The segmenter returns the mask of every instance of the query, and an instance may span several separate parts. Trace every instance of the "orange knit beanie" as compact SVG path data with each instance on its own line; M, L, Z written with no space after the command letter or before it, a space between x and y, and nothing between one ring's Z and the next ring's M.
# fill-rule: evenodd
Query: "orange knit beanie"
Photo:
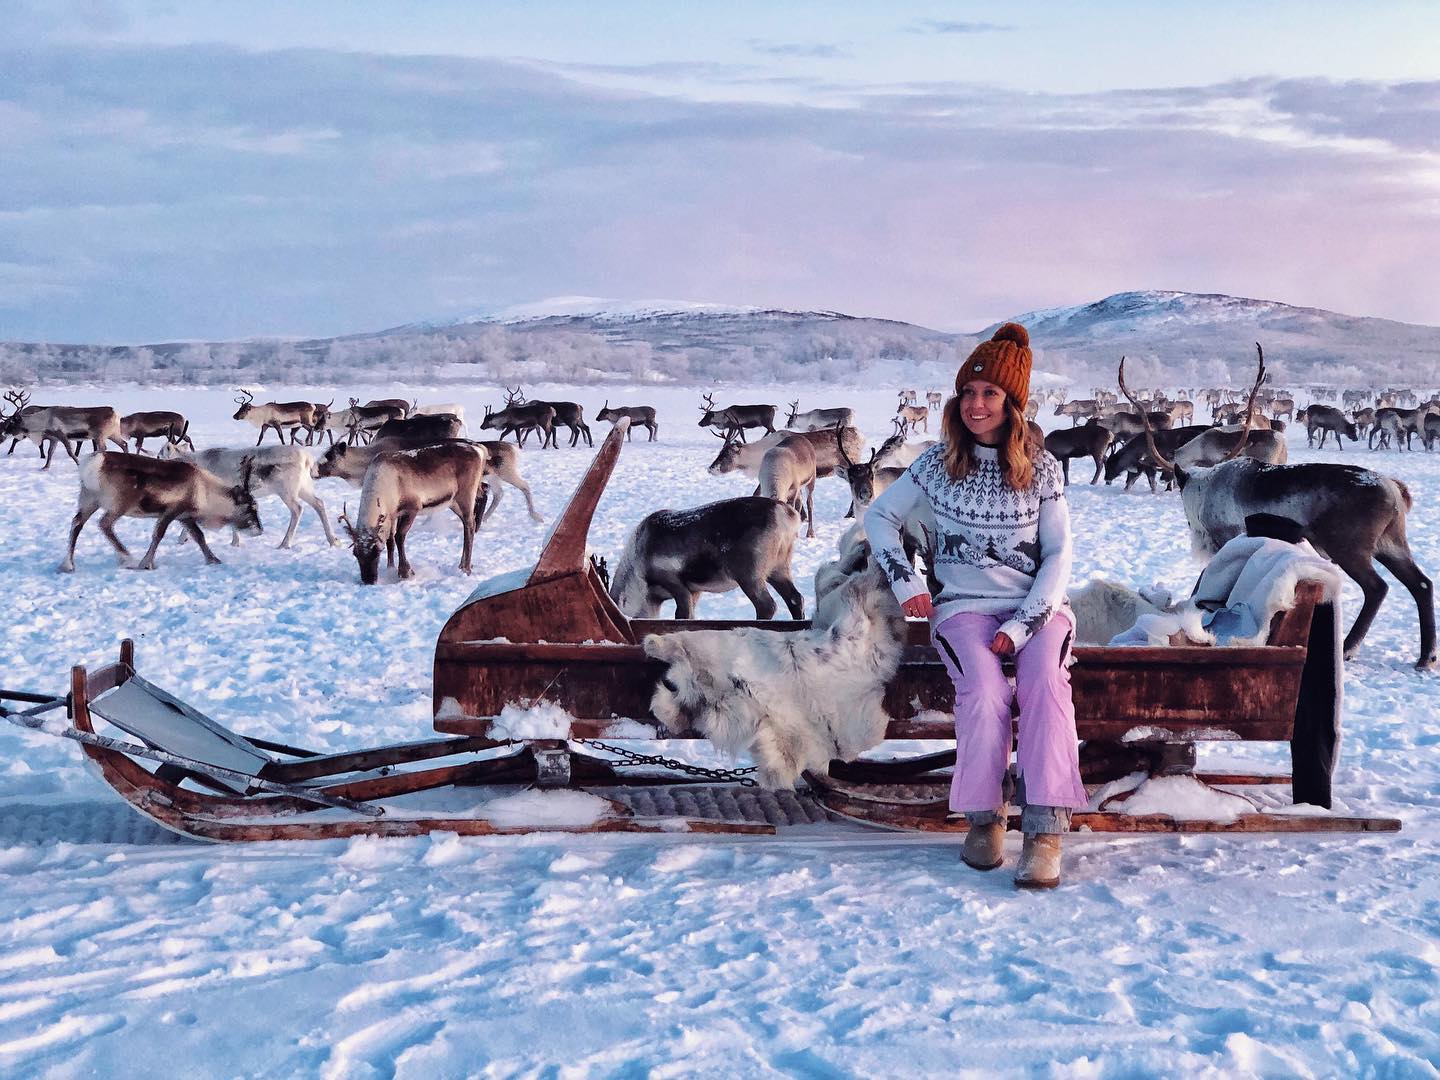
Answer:
M990 340L978 345L956 374L955 390L958 395L965 383L977 379L988 381L1002 388L1022 411L1027 401L1032 363L1028 332L1019 323L1007 322L998 328Z

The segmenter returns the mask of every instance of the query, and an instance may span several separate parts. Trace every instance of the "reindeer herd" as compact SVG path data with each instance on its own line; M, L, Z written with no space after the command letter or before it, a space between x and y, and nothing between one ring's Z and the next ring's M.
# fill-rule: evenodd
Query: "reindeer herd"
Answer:
M100 512L100 530L124 562L131 557L113 530L123 516L155 519L150 545L137 566L151 569L166 530L177 521L208 563L218 562L201 528L229 526L233 544L262 530L255 498L274 494L291 514L280 547L291 546L305 505L314 510L331 545L339 542L314 481L334 477L359 490L355 510L338 515L365 585L378 581L381 549L401 579L414 575L406 550L407 534L421 513L451 511L461 521L460 571L470 572L476 533L499 505L503 486L521 491L531 520L543 521L521 469L521 449L535 433L541 449L558 449L557 428L569 429L569 446L594 445L583 407L576 402L527 399L518 387L506 390L502 408L486 407L479 428L497 433L490 441L466 438L463 407L394 399L336 402L264 402L241 390L234 419L260 429L254 446L195 450L186 416L169 410L121 415L111 407L34 406L22 391L4 394L9 411L0 410L0 437L33 442L48 469L59 446L80 466L80 494L61 570L73 570L75 545L88 519ZM1358 648L1386 592L1374 561L1394 573L1416 599L1421 620L1421 667L1436 662L1431 586L1409 552L1404 527L1412 496L1402 483L1364 469L1328 463L1287 464L1285 421L1305 425L1310 446L1368 437L1371 448L1411 449L1416 435L1429 450L1440 435L1440 394L1423 403L1413 391L1344 391L1342 411L1329 388L1310 387L1307 406L1266 385L1261 352L1259 376L1249 390L1130 391L1120 370L1118 394L1097 386L1082 400L1054 390L1032 396L1024 413L1031 419L1047 404L1071 421L1043 438L1069 478L1070 461L1086 457L1095 464L1091 481L1178 485L1196 547L1210 551L1243 529L1243 514L1266 508L1299 519L1313 542L1360 584L1366 601L1345 642L1347 654ZM804 614L789 570L801 524L806 538L815 537L815 486L824 477L839 477L850 491L846 517L857 516L929 446L929 414L944 406L941 393L901 390L888 439L868 448L852 407L800 409L801 402L721 405L705 393L698 423L722 441L708 473L741 473L756 484L752 494L689 509L652 512L634 529L616 566L611 595L632 616L646 616L672 600L679 618L691 616L700 593L742 590L763 620L774 615L773 587L795 619ZM595 419L642 429L656 442L660 429L652 406L611 406L608 398ZM1209 409L1210 424L1194 424L1196 409ZM159 457L146 451L146 440L160 440ZM86 441L97 453L80 458Z

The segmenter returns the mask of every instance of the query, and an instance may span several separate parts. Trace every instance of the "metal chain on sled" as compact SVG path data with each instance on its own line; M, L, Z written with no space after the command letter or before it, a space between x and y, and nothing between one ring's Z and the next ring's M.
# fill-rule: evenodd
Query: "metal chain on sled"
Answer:
M616 768L646 765L656 766L698 777L720 781L730 781L746 787L758 787L757 781L748 775L757 771L757 765L741 769L710 768L658 755L647 755L619 746L591 739L577 738L575 742L590 746L626 759L611 764Z

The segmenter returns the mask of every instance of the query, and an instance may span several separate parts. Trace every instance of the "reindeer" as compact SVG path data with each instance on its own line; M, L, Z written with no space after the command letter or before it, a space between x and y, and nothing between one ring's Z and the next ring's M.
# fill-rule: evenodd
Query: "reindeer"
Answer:
M812 431L850 427L854 426L854 410L849 408L815 409L802 413L798 411L798 399L790 403L790 411L785 428L798 431Z
M785 437L766 451L761 461L758 478L758 495L779 501L795 508L807 524L806 538L814 538L814 490L817 479L815 449L803 433Z
M374 431L373 439L398 438L415 445L460 438L462 423L454 414L412 415L405 418L394 418L387 420Z
M50 468L57 445L63 445L68 456L79 465L78 447L88 439L98 453L106 443L113 443L128 452L128 442L122 437L120 416L114 408L106 406L82 407L51 406L34 409L25 408L22 402L5 420L0 437L7 435L28 437L40 445L45 462L41 470Z
M1104 464L1106 484L1110 485L1123 472L1127 476L1124 490L1128 491L1142 473L1147 478L1152 494L1157 492L1156 474L1158 468L1169 490L1173 483L1173 475L1168 470L1160 469L1149 453L1149 441L1143 431L1112 452ZM1170 455L1190 441L1212 430L1210 426L1201 424L1167 428L1153 432L1154 441L1163 453Z
M521 403L507 396L507 407L497 412L492 411L489 406L485 406L485 415L481 425L482 430L499 428L501 441L508 434L514 433L517 445L522 445L522 434L533 430L542 432L544 436L541 447L556 445L554 430L556 415L554 407L542 402Z
M1115 437L1115 433L1108 427L1095 421L1082 426L1056 430L1043 438L1045 449L1061 463L1065 484L1069 484L1068 469L1069 459L1089 456L1095 462L1095 472L1090 483L1096 484L1104 467L1104 458Z
M902 468L907 467L930 447L936 444L937 440L924 440L916 442L907 442L903 434L897 433L885 438L875 456L875 464L877 468L897 467Z
M253 404L253 393L239 388L243 397L235 399L238 409L232 419L247 421L260 429L256 445L260 445L267 430L273 428L280 442L285 443L285 430L290 431L290 443L297 444L300 428L310 431L314 424L314 404L309 402L268 403L257 406Z
M1071 417L1072 427L1076 425L1081 418L1091 418L1099 415L1100 403L1097 399L1079 399L1057 404L1054 412L1054 416L1067 416Z
M1102 426L1109 429L1115 436L1112 446L1118 446L1118 441L1143 432L1145 422L1138 413L1127 411L1118 411L1101 417L1090 418L1085 426ZM1149 411L1146 415L1150 424L1158 429L1169 428L1173 422L1169 413L1161 411Z
M588 447L593 447L593 440L589 426L585 423L582 405L568 401L552 401L542 402L536 401L531 404L548 405L554 410L553 426L567 426L571 433L570 447L575 447L582 435ZM522 447L526 439L529 431L522 431L519 437ZM558 446L558 442L552 438L551 446Z
M901 405L897 410L895 420L903 424L910 434L914 434L923 429L928 435L928 423L929 411L925 406L911 405Z
M406 416L407 420L422 416L454 416L460 423L463 431L465 423L465 410L463 405L459 403L441 403L422 405L414 402Z
M6 456L11 456L19 442L26 437L32 437L40 449L42 460L45 454L40 436L32 435L23 424L25 418L39 412L46 407L29 405L30 395L27 391L5 391L4 400L12 406L12 412L7 415L0 415L0 440L8 436L12 440Z
M310 451L305 448L286 444L246 449L211 448L201 451L182 452L172 441L162 451L162 455L194 464L227 483L243 483L253 496L272 494L279 498L290 512L290 522L278 547L289 550L302 514L302 503L310 506L320 521L328 544L333 547L338 543L323 502L315 491L313 482L320 475ZM239 530L232 527L232 547L240 544Z
M1369 449L1375 449L1377 434L1382 447L1389 446L1394 435L1396 452L1400 450L1402 438L1405 450L1410 450L1412 437L1419 434L1424 440L1424 423L1425 411L1419 408L1405 409L1394 407L1382 407L1375 410L1375 421L1368 437Z
M1320 432L1320 449L1324 449L1327 436L1333 434L1337 447L1343 451L1342 433L1353 442L1358 441L1359 432L1356 424L1347 418L1340 409L1322 404L1312 404L1295 415L1294 420L1305 425L1307 433L1307 446L1313 447L1316 430Z
M1371 397L1371 391L1363 389L1344 390L1342 397L1342 404L1347 408L1365 406Z
M1172 425L1193 424L1194 418L1194 402L1183 399L1172 401L1168 407L1168 411L1171 418Z
M1295 409L1295 402L1293 396L1275 396L1268 404L1271 414L1271 418L1278 420L1283 416L1294 419Z
M634 430L638 425L646 428L649 436L647 441L656 441L658 433L655 408L651 406L623 407L609 407L607 398L602 408L597 414L597 421L602 422L609 421L613 423L622 418L627 418L631 422L625 433L626 442L630 441Z
M943 394L939 391L928 391L926 395L926 404L928 409L939 411L943 405ZM1038 401L1035 406L1038 410Z
M761 463L767 451L786 438L797 437L807 440L815 453L817 477L822 478L837 474L843 475L843 465L837 447L837 440L843 440L847 455L858 457L864 446L863 436L855 427L807 432L794 432L783 429L765 437L754 444L743 443L733 435L723 437L722 448L708 468L709 474L717 476L738 470L751 478L758 478Z
M1028 421L1033 421L1038 417L1040 406L1040 401L1033 397L1028 397L1023 410L1024 419Z
M532 491L520 472L520 450L515 444L493 440L477 443L487 451L486 472L483 483L487 490L486 506L483 521L491 517L500 504L502 491L501 483L514 487L524 496L529 515L536 523L546 520L535 508ZM377 439L367 446L352 446L342 442L329 448L317 466L318 477L336 477L355 487L360 487L367 467L380 452L413 448L414 444L398 439Z
M334 444L333 428L329 425L330 412L334 402L333 397L328 403L312 403L312 419L306 438L306 446L312 446L323 436L328 435L331 445Z
M463 533L459 570L469 575L476 524L483 516L483 504L478 502L486 460L485 448L475 443L455 442L379 453L367 468L361 489L357 526L351 522L346 511L340 519L349 534L363 584L374 585L378 579L380 549L383 542L389 566L394 566L397 550L399 557L398 576L405 580L415 575L404 548L407 534L416 517L422 510L449 507L461 521Z
M674 600L676 619L691 619L701 592L721 593L740 588L753 604L757 620L769 620L775 616L776 604L768 589L779 593L794 620L804 618L804 600L793 581L790 564L799 524L799 514L789 505L767 498L743 496L684 510L658 510L646 516L633 531L613 573L609 594L629 617L656 618L664 601Z
M1263 511L1296 520L1307 539L1359 585L1365 597L1362 609L1344 641L1345 656L1355 655L1388 590L1371 563L1376 560L1405 585L1416 601L1420 627L1420 656L1416 666L1424 670L1437 664L1432 583L1416 564L1406 539L1405 518L1413 503L1408 487L1398 480L1362 468L1332 463L1270 465L1248 458L1237 458L1249 433L1248 421L1231 451L1231 458L1211 467L1188 469L1163 457L1155 448L1151 429L1151 453L1158 464L1170 467L1175 474L1196 551L1213 555L1226 541L1244 533L1244 517ZM1257 342L1258 366L1255 390L1265 379L1263 351ZM1119 374L1122 393L1125 389L1122 357Z
M122 440L135 439L135 453L143 453L143 441L147 438L164 438L168 444L178 445L184 442L193 451L195 447L188 434L189 422L182 414L172 411L136 412L122 417L120 422Z
M58 570L73 573L75 547L84 525L97 510L105 510L98 527L115 548L122 565L128 563L131 554L115 534L114 523L124 516L158 519L148 548L137 569L154 569L157 550L169 525L178 519L203 552L208 565L220 562L208 546L200 525L229 525L253 536L262 532L255 501L249 489L251 473L248 465L242 469L241 483L231 486L192 463L107 450L90 456L80 465L80 486L77 510L71 524L67 553Z
M837 438L837 451L844 469L843 474L851 490L852 499L846 518L854 517L865 510L873 500L905 472L907 466L876 466L882 451L872 449L868 461L856 462L849 458L842 443Z
M405 418L409 410L409 403L396 399L386 399L361 406L356 398L352 397L349 401L347 429L351 443L358 441L363 437L367 442L374 437L374 433L388 421Z
M1370 406L1353 411L1352 417L1359 437L1366 437L1375 424L1375 409Z
M898 392L899 400L899 405L906 405L915 406L918 402L917 390L913 389L903 389Z
M734 405L721 409L716 409L712 393L706 393L704 403L700 408L702 415L697 426L716 428L722 434L736 432L741 442L745 442L745 430L764 427L768 436L775 433L774 423L776 407L772 405Z

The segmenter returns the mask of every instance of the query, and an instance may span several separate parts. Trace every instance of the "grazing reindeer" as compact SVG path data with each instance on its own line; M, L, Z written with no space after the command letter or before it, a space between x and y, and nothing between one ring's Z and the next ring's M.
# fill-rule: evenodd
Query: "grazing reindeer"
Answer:
M912 405L901 405L897 410L896 419L902 422L912 435L923 429L928 435L928 422L929 410L925 406Z
M1095 464L1095 472L1090 483L1096 484L1104 467L1104 457L1116 436L1113 430L1104 425L1092 422L1083 426L1056 430L1043 438L1045 449L1061 463L1065 484L1069 484L1068 469L1069 459L1091 456Z
M926 395L926 404L928 409L935 410L941 410L943 405L943 394L938 391L928 391ZM1038 401L1036 407L1038 411ZM1026 417L1028 419L1034 417Z
M1416 601L1420 627L1420 655L1417 668L1430 668L1436 664L1433 585L1416 564L1406 539L1406 515L1414 503L1404 483L1363 468L1332 463L1270 465L1248 458L1232 458L1208 468L1188 469L1163 457L1155 448L1149 428L1152 457L1175 473L1196 551L1213 555L1225 542L1244 533L1244 517L1254 513L1272 513L1297 521L1309 541L1358 583L1365 597L1361 610L1344 641L1345 656L1355 655L1383 600L1388 588L1371 563L1376 560L1405 585ZM1265 376L1263 352L1257 342L1259 361L1254 389L1258 389ZM1230 453L1239 454L1249 430L1248 422ZM1119 375L1121 390L1125 390L1122 358Z
M1333 434L1337 447L1343 450L1342 434L1353 442L1359 440L1359 431L1356 424L1352 421L1338 408L1321 404L1312 404L1293 416L1297 423L1304 423L1307 433L1307 446L1313 447L1315 432L1320 431L1320 441L1319 448L1324 449L1327 436Z
M469 575L476 524L483 515L483 505L477 505L486 458L485 448L475 443L456 442L379 453L367 468L361 490L358 525L352 524L346 512L340 519L349 534L363 584L372 585L378 581L380 547L384 543L388 565L394 566L397 550L399 557L398 575L406 580L415 574L405 551L406 535L421 510L449 507L461 521L463 533L459 570Z
M609 421L613 423L622 418L630 419L630 425L625 434L626 442L630 441L634 430L638 425L646 428L649 434L648 441L656 441L658 433L658 425L656 421L656 410L651 406L623 407L609 407L607 398L604 405L597 415L597 421L602 422Z
M517 445L523 445L523 436L531 431L540 431L544 436L541 447L557 445L554 433L556 411L552 405L541 402L521 403L517 397L507 394L507 407L497 412L492 410L487 405L481 429L499 429L501 441L507 434L514 433Z
M715 409L713 394L705 393L705 403L699 408L702 414L698 427L714 427L722 434L736 432L741 442L746 442L744 431L755 428L765 428L767 436L776 433L774 424L776 407L772 405L741 405L729 406L723 409Z
M1375 424L1375 410L1371 407L1365 407L1354 411L1353 418L1359 437L1366 437Z
M220 562L208 546L200 525L228 525L254 536L262 532L255 501L249 489L251 473L248 463L242 469L241 483L231 486L190 462L108 451L89 456L80 466L80 490L77 510L71 524L67 554L59 568L61 572L73 572L75 547L83 526L97 510L105 510L98 527L115 548L123 566L131 556L114 531L114 522L124 517L158 518L149 547L137 569L153 569L159 545L170 524L178 519L203 552L208 565Z
M260 445L267 430L273 428L276 432L278 441L285 443L285 431L290 431L290 443L297 444L300 429L312 430L314 423L314 404L309 402L269 403L257 406L253 402L253 393L241 389L236 391L244 396L234 400L239 407L232 419L247 421L260 429L256 445Z
M815 452L817 477L824 478L838 473L843 475L843 466L836 446L837 438L843 440L847 454L857 458L863 450L865 440L857 428L848 428L808 432L793 432L783 429L765 437L753 444L743 443L733 436L725 437L721 450L708 468L709 474L718 476L737 470L753 478L758 478L760 466L766 452L786 438L797 437L808 441Z
M152 411L128 414L120 419L122 439L135 439L135 453L143 453L143 441L147 438L164 438L168 444L178 445L184 442L193 451L195 447L188 434L189 422L181 413L170 411Z
M918 401L917 391L914 389L905 389L899 391L899 405L916 405Z
M610 594L628 617L656 618L664 601L674 600L676 619L691 619L701 592L721 593L740 588L753 604L757 620L773 619L777 606L768 589L776 589L794 619L804 618L804 600L793 581L790 564L800 518L792 507L768 498L744 497L716 502L685 510L658 510L646 516L633 531L613 572Z
M785 437L765 452L760 464L758 495L779 501L795 508L807 524L806 538L814 538L814 490L816 482L816 453L810 441L802 433Z
M814 409L803 413L798 411L798 399L790 403L790 412L786 422L786 428L801 432L854 427L854 410L849 408Z
M544 522L544 518L535 508L532 491L520 472L520 449L514 444L493 440L477 443L487 452L486 471L483 483L487 490L486 507L483 520L489 520L501 501L501 482L517 489L524 496L530 518L536 522ZM342 442L334 445L327 450L316 471L319 477L337 477L357 488L361 485L367 468L376 455L382 452L412 448L415 444L395 439L377 440L366 446L352 446Z
M1407 409L1395 407L1384 407L1375 410L1375 421L1368 438L1369 449L1376 449L1375 439L1378 434L1381 447L1389 446L1393 435L1396 451L1400 451L1402 440L1406 451L1412 449L1411 440L1413 436L1420 435L1423 442L1425 410L1417 408Z
M1107 485L1111 484L1123 471L1127 476L1124 490L1128 491L1142 473L1146 475L1152 494L1157 491L1156 474L1158 468L1169 490L1173 483L1173 474L1159 467L1149 453L1149 440L1143 432L1133 437L1106 459L1104 469ZM1164 454L1173 456L1176 451L1190 441L1212 430L1208 425L1188 425L1183 427L1158 430L1153 433L1154 442Z
M161 451L164 455L194 464L227 483L244 483L253 496L272 494L279 498L290 512L290 522L278 547L289 550L302 514L302 503L310 506L321 523L327 541L332 547L338 543L323 502L315 491L313 481L320 475L310 451L300 446L283 445L244 449L211 448L201 451L182 452L173 441ZM232 546L240 545L239 530L232 527Z

